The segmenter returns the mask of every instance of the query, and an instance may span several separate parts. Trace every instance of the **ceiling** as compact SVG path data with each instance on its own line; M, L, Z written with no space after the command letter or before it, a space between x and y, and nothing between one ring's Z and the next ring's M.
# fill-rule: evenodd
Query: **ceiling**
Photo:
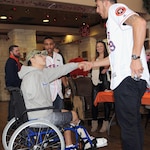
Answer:
M42 0L0 0L0 16L3 15L7 16L7 19L3 20L0 20L0 25L4 25L4 26L3 30L1 27L0 32L0 34L4 35L11 30L13 25L19 25L20 28L23 25L30 25L30 27L37 26L41 26L40 30L37 29L37 33L36 31L37 36L41 36L50 35L54 37L60 37L64 36L69 33L70 29L78 29L82 26L83 22L87 23L90 27L97 25L103 22L103 21L100 16L96 13L95 8L94 6L78 5L67 3L63 3L50 1ZM68 33L64 32L59 32L59 30L47 30L45 29L50 28L53 27L58 27L63 29L67 29ZM46 23L43 23L43 19L47 19L50 21ZM7 24L8 28L5 28L6 26ZM72 34L71 31L70 34ZM75 33L78 34L80 33Z

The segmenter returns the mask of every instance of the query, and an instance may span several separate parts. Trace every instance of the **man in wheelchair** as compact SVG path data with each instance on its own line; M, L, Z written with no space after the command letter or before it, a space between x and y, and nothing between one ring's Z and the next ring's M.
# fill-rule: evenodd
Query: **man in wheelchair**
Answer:
M69 63L60 67L53 68L49 69L45 68L46 61L46 57L40 52L42 51L34 50L27 54L26 60L27 66L23 65L21 69L18 74L19 74L19 76L22 80L21 89L23 94L25 105L27 109L39 108L42 107L53 106L53 103L51 99L49 83L58 78L78 68L82 69L83 65L84 67L84 62L78 63ZM64 128L71 124L72 126L76 126L79 125L80 121L78 117L76 112L72 111L62 110L56 110L50 109L48 110L47 110L28 112L28 118L29 120L33 119L48 120L53 124L57 126L60 126ZM78 128L77 131L81 138L84 138L83 142L85 143L84 149L91 149L92 145L88 142L87 143L87 139L84 139L87 134L90 138L90 140L95 144L93 144L95 148L107 146L107 140L104 138L95 138L86 133L85 132L82 128ZM67 130L65 130L64 135L66 147L66 150L76 150L72 143L73 143L71 139L71 131Z

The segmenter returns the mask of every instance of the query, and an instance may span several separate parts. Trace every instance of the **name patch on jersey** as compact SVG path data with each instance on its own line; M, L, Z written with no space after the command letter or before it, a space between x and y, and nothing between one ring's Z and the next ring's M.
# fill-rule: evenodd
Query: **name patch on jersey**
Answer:
M117 16L121 16L122 15L126 12L126 8L124 7L121 7L117 8L115 13L116 13Z

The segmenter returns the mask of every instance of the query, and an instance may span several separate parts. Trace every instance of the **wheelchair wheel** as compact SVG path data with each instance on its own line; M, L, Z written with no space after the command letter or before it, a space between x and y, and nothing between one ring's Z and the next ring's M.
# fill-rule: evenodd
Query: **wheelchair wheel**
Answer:
M15 130L17 129L18 125L17 120L16 122L15 118L12 118L6 125L3 131L2 136L2 143L5 150L8 149L8 145L11 137Z
M59 130L56 126L47 121L39 120L32 120L34 121L29 121L21 125L13 134L9 142L8 150L17 150L19 149L24 150L28 149L37 150L64 150L65 148L64 139L61 132Z

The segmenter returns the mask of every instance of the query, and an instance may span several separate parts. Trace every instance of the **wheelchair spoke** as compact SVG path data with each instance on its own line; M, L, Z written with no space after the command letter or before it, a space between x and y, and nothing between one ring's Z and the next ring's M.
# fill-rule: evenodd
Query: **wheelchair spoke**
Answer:
M23 128L20 127L16 132L17 134L14 133L13 137L11 139L13 143L12 146L9 146L14 150L19 150L17 149L26 150L58 150L62 150L62 143L64 143L64 139L63 139L62 135L59 130L57 132L56 129L52 129L54 128L53 126L55 125L40 125L44 122L41 123L40 121L41 124L33 125L29 125L28 127L28 123L26 126L22 124ZM64 148L64 145L63 146Z

